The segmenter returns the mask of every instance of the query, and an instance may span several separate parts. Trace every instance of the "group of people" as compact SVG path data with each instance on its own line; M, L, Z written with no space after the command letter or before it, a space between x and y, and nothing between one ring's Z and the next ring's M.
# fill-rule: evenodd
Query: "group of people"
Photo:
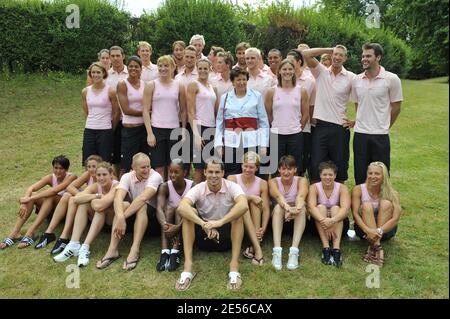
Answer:
M364 44L361 62L364 71L357 76L343 67L348 51L342 44L331 48L309 48L305 43L289 51L284 60L279 50L273 49L268 52L268 65L264 65L261 51L244 42L236 46L236 65L232 54L214 45L207 57L202 54L205 44L203 36L195 34L187 47L183 41L173 42L173 54L159 57L155 66L151 61L152 46L144 41L139 42L136 56L131 56L124 65L124 51L117 46L101 50L97 59L88 69L87 87L81 92L86 121L83 137L82 159L86 170L80 177L68 172L70 161L62 155L52 160L53 172L29 187L20 201L19 215L14 228L0 245L2 250L19 242L18 248L25 248L38 241L35 248L40 249L55 241L52 253L55 262L63 262L76 255L80 267L89 264L90 246L102 229L110 232L111 238L107 253L95 264L98 269L106 268L120 258L118 246L126 231L132 229L133 242L122 268L131 271L139 263L141 243L147 230L161 234L161 255L155 269L175 271L181 264L181 246L184 252L184 269L175 285L178 290L188 289L194 277L192 255L194 242L199 249L210 251L232 251L228 284L228 289L239 289L242 284L239 261L244 233L250 242L242 253L256 265L265 264L261 244L272 222L273 250L272 266L278 270L283 269L281 239L284 225L292 225L292 241L286 266L290 271L298 268L300 252L299 245L306 226L319 236L323 246L321 261L327 265L342 266L341 240L349 228L348 213L352 210L356 234L370 243L363 260L381 266L385 260L381 241L395 235L401 210L398 195L393 189L389 179L390 155L389 129L394 123L400 111L402 92L399 78L379 65L384 51L377 43ZM356 185L351 193L344 183L348 178L350 128L355 131L353 147ZM37 217L24 236L19 232L33 211L36 206ZM36 231L53 210L53 214L47 230L38 238ZM348 100L355 102L356 117L354 121L346 116ZM57 239L54 231L65 217L64 229ZM91 223L84 244L80 241L90 219ZM48 185L48 190L37 192Z

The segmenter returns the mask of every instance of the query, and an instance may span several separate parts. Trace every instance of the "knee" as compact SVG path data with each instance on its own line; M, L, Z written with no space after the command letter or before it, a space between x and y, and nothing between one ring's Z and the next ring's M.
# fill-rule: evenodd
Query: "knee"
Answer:
M367 202L366 202L361 205L361 211L363 214L372 213L373 213L373 207L371 203Z
M70 194L71 193L65 192L62 197L61 199L61 203L62 202L68 203L70 199L70 198L74 197Z
M238 217L240 218L237 218L233 220L230 222L232 227L234 226L238 226L243 225L243 217Z
M380 199L379 210L382 211L389 211L393 209L393 205L391 201L383 199L381 201Z
M94 211L97 212L101 211L102 209L103 208L99 199L95 199L91 201L91 206Z
M70 198L68 200L69 204L71 205L75 204L75 197L74 196L70 196Z
M336 205L334 206L332 206L330 210L332 215L333 216L337 215L339 213L340 207Z

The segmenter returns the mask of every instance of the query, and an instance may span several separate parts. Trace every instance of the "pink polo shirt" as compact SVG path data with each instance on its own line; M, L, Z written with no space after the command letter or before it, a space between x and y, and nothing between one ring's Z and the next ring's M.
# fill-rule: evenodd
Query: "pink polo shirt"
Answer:
M148 66L142 66L141 79L142 80L145 82L147 82L158 78L159 76L158 68L157 65L150 63L150 65Z
M356 121L354 131L358 133L371 134L388 134L391 118L391 103L398 102L403 100L401 82L399 78L396 74L386 71L382 66L379 73L374 79L370 80L364 72L356 76L352 83L352 101L358 104L356 116Z
M206 181L199 184L191 188L185 197L190 199L196 207L200 217L206 220L219 220L225 216L235 204L236 198L241 195L245 195L241 187L237 184L228 180L222 179L222 188L216 193L210 192Z
M309 99L309 106L313 106L315 104L316 92L316 82L314 78L311 73L307 73L303 71L301 75L301 76L296 79L296 85L299 87L303 88L307 91ZM307 133L311 133L311 129L310 118L302 130L302 132Z
M315 68L310 68L311 72L316 80L316 88L317 92L315 102L313 118L324 121L340 125L344 124L344 119L347 119L346 111L351 92L352 81L355 76L355 74L347 70L343 66L340 73L336 76L332 73L331 66L327 68L323 65L319 63Z
M140 181L137 179L135 171L132 171L123 175L117 188L122 189L128 192L130 199L133 200L143 192L145 188L149 187L157 191L158 186L163 182L161 175L157 172L151 168L149 178ZM156 208L155 201L155 196L147 202L147 203Z
M186 71L186 69L184 68L182 73L180 73L175 76L175 80L184 85L186 91L187 93L187 88L189 83L193 81L198 79L198 72L196 68L194 68L192 72L189 75L185 73Z
M220 74L219 75L215 80L211 81L212 85L217 88L217 90L219 101L221 96L232 89L233 89L233 85L230 79L227 80L229 81L225 81Z
M108 76L105 83L116 90L117 89L117 85L121 80L125 80L128 76L128 71L126 66L124 64L124 69L119 73L117 72L112 68L108 70Z
M264 72L260 71L258 75L254 78L251 74L247 83L247 88L252 89L257 91L262 94L263 100L265 95L265 94L268 89L277 85L277 81L276 81L271 77Z

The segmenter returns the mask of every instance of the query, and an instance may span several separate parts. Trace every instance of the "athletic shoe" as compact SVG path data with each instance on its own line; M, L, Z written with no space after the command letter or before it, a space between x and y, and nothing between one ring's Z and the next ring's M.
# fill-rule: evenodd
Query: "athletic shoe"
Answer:
M331 257L331 250L328 246L327 248L323 248L322 253L321 259L322 263L326 265L330 265L332 264Z
M287 265L287 268L290 270L294 270L298 268L299 250L298 248L292 247L291 246L289 253L289 257Z
M156 268L158 272L165 271L170 259L170 255L167 253L162 253L160 257L160 259L158 263L157 264Z
M168 263L166 266L166 268L169 272L174 271L180 266L180 258L181 260L180 252L176 252L178 253L171 253L169 259Z
M83 244L80 249L78 255L78 261L77 263L78 267L84 267L88 265L89 263L89 261L90 251L88 246Z
M80 244L77 244L69 243L64 249L61 253L53 257L54 261L57 262L63 262L67 260L73 256L78 256L80 248Z
M51 254L54 255L59 254L64 250L66 246L69 242L71 240L67 239L58 238L52 250L51 249Z
M272 256L273 256L272 260L272 264L275 269L277 270L281 270L282 268L282 250L273 250Z
M337 268L341 267L342 263L342 258L340 249L333 249L332 253L333 265L337 267Z
M46 247L50 242L55 241L56 237L54 233L43 233L40 237L37 244L36 243L35 249L40 249Z

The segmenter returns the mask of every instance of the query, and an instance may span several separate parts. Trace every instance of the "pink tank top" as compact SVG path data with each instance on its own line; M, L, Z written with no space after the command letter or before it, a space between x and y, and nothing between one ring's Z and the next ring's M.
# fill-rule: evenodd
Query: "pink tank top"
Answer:
M236 177L237 184L241 187L246 195L250 195L259 196L261 195L261 190L260 186L261 182L261 178L255 176L255 180L253 184L249 187L247 188L245 184L243 183L242 178L242 174L237 174Z
M301 90L297 87L287 90L277 86L274 93L272 110L273 110L272 132L277 132L273 129L277 129L279 134L287 135L301 132L300 119L301 121Z
M377 209L379 205L379 199L375 199L370 196L368 190L367 191L367 186L364 182L363 184L360 184L361 188L361 199L362 203L370 202L375 210L376 209Z
M108 192L104 192L104 191L101 185L97 183L97 193L101 194L105 194ZM119 184L119 181L115 180L113 180L112 183L110 190Z
M144 89L144 81L140 79L140 85L139 89L135 89L130 83L127 78L124 81L127 87L127 92L128 104L131 109L142 112L143 110L143 106L142 102ZM124 124L144 124L143 116L133 116L127 115L122 112L123 117L121 122Z
M199 121L202 126L211 127L215 127L215 116L214 109L215 103L217 98L214 90L211 84L208 84L208 87L207 87L199 81L195 81L198 87L198 92L196 95L196 120Z
M109 87L107 84L100 93L95 93L91 85L87 87L86 99L88 110L88 115L86 119L86 123L85 127L89 129L93 129L97 130L104 129L112 129L112 105L109 96Z
M289 191L286 192L283 185L281 181L281 177L276 177L276 179L278 186L279 191L284 197L288 204L293 205L296 201L296 197L298 193L298 181L299 177L298 176L294 176L293 181L289 190Z
M320 182L313 184L315 185L317 190L318 190L318 204L322 204L322 205L326 206L327 209L331 209L332 205L333 206L339 205L340 202L340 198L339 193L341 184L339 183L334 182L333 190L331 196L328 198L323 188L323 186L321 182Z
M93 182L95 182L93 177L91 175L87 183L87 186L89 186L93 184L95 183Z
M59 185L57 178L55 174L52 174L52 187L57 187L55 186ZM58 195L63 196L66 191L67 190L63 190L59 192L58 191ZM66 177L73 175L71 172L67 172L66 175Z
M162 128L169 128L171 129L179 127L179 82L172 80L169 85L165 85L160 82L160 79L156 79L154 82L155 85L153 94L152 107L151 122L153 127Z
M184 179L186 183L186 186L184 191L182 195L180 196L175 189L171 180L168 181L169 196L167 205L172 208L177 208L181 200L190 189L191 189L193 182L192 180Z

